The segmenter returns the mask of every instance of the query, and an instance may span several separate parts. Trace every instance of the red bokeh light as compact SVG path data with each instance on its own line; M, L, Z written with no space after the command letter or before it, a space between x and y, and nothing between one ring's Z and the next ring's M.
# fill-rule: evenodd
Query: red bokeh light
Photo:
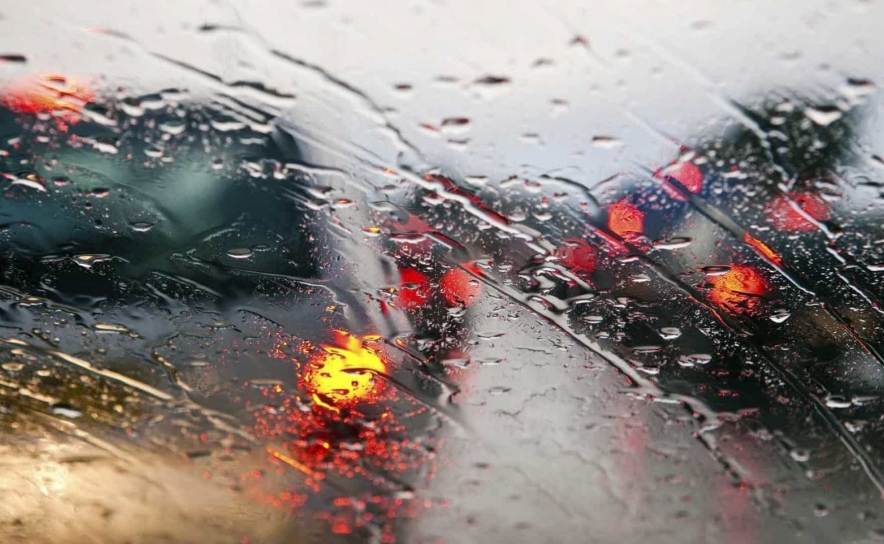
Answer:
M458 305L469 306L477 301L482 292L481 284L469 274L460 268L455 268L446 272L441 281L441 292L448 303L455 306Z
M424 306L429 299L431 294L430 290L429 279L426 275L410 267L400 267L399 271L401 282L396 296L397 304L400 308L409 309L415 309Z
M591 245L584 241L576 238L565 239L560 246L555 251L554 255L561 264L576 274L589 275L595 271L597 262L597 252Z
M659 170L655 173L655 177L659 179L673 178L683 185L689 191L695 194L700 192L703 188L704 176L698 167L694 164L690 162L676 163ZM686 200L682 192L670 183L664 180L663 187L664 191L671 197L677 200Z
M429 237L435 234L435 230L428 224L414 215L408 215L405 221L392 220L387 223L391 240L397 241L397 252L403 255L410 256L421 256L427 254L432 251L435 242Z
M830 205L820 197L812 193L802 192L792 192L788 194L788 199L781 194L774 197L767 209L767 218L776 229L791 232L807 232L817 230L816 225L804 217L790 204L789 199L793 202L806 214L813 219L819 221L827 221L830 217Z
M84 106L95 99L95 94L85 79L54 74L31 74L10 83L0 91L0 103L14 112L26 114L49 113L55 115L61 128L79 121Z

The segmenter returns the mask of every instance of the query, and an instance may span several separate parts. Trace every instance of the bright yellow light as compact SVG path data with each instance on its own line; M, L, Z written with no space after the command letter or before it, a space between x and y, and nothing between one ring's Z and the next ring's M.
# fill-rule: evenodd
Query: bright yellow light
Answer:
M317 404L334 410L338 406L376 400L385 383L377 378L377 374L385 374L387 369L380 351L367 345L380 338L375 335L356 337L344 331L335 330L337 346L321 345L322 351L316 354L309 363L303 382Z

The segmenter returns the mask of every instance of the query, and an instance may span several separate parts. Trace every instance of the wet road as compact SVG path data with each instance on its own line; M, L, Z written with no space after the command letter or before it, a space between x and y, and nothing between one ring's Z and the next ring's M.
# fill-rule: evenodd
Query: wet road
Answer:
M884 322L880 116L880 7L873 2L744 3L726 8L697 2L621 4L428 2L404 5L335 3L38 3L0 7L0 456L0 533L4 542L57 543L508 542L873 542L883 540Z

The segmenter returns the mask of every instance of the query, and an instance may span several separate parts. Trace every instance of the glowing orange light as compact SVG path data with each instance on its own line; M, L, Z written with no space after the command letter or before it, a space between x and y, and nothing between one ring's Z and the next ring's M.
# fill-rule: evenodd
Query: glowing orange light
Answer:
M481 284L466 272L459 268L455 268L446 272L441 281L441 291L445 299L452 305L458 305L469 306L477 301L482 292Z
M747 232L744 237L744 241L755 249L766 258L777 265L782 265L782 260L779 254L772 249L763 242L752 236Z
M771 202L767 209L767 217L774 227L780 230L791 232L805 232L814 231L817 227L803 216L790 204L789 199L793 202L806 214L813 219L819 221L827 221L830 217L830 208L827 202L815 194L802 192L793 192L788 194L788 199L782 195L777 195Z
M322 351L318 353L310 360L302 383L318 405L333 409L376 399L385 383L376 376L386 374L387 367L380 350L369 345L379 338L375 335L364 336L360 338L340 330L334 330L338 346L321 345Z
M44 74L40 75L32 74L11 83L0 91L0 103L14 112L31 114L42 113L52 113L56 115L60 123L74 123L78 121L85 105L94 99L94 93L89 87L85 80L56 74Z
M596 267L597 257L597 252L593 247L583 240L573 238L564 240L562 245L556 249L554 255L563 266L575 273L588 275L593 273Z
M426 275L410 267L401 267L399 270L401 281L401 286L397 292L397 305L406 309L414 309L422 306L426 303L430 296L429 279Z
M771 290L770 286L761 273L751 267L742 265L731 265L729 271L724 274L708 278L712 288L708 296L713 303L732 314L754 314L759 308L762 300Z
M655 177L659 179L673 178L683 185L686 189L692 193L698 193L703 189L704 176L698 167L689 161L684 163L676 163L660 170L655 173ZM670 183L664 181L663 188L668 195L677 200L686 200L682 192Z
M643 233L643 227L644 213L632 204L625 200L622 200L613 204L608 207L608 225L610 230L615 233L624 238L632 238Z
M254 487L250 495L260 501L289 512L302 508L314 493L339 493L342 479L355 482L347 488L367 491L357 496L338 496L332 500L333 509L320 509L311 515L328 523L328 530L345 533L348 527L355 533L369 521L380 530L378 541L392 543L401 518L418 516L424 509L421 502L387 493L387 474L405 480L413 474L420 474L432 479L436 470L435 452L439 449L438 439L426 434L415 437L412 429L423 429L426 406L411 395L403 395L376 374L394 371L379 342L380 336L355 336L342 331L334 331L333 346L316 346L307 340L297 339L280 330L266 332L273 347L267 351L279 359L296 361L307 355L308 363L299 381L299 390L266 388L267 403L256 407L253 431L272 463L303 473L303 493L279 492L275 479L244 477L243 481ZM315 402L312 409L305 409L303 392L311 393ZM346 394L335 390L343 385L351 389ZM358 383L353 385L351 372L355 372ZM393 340L404 346L403 337ZM366 508L370 496L371 508Z

